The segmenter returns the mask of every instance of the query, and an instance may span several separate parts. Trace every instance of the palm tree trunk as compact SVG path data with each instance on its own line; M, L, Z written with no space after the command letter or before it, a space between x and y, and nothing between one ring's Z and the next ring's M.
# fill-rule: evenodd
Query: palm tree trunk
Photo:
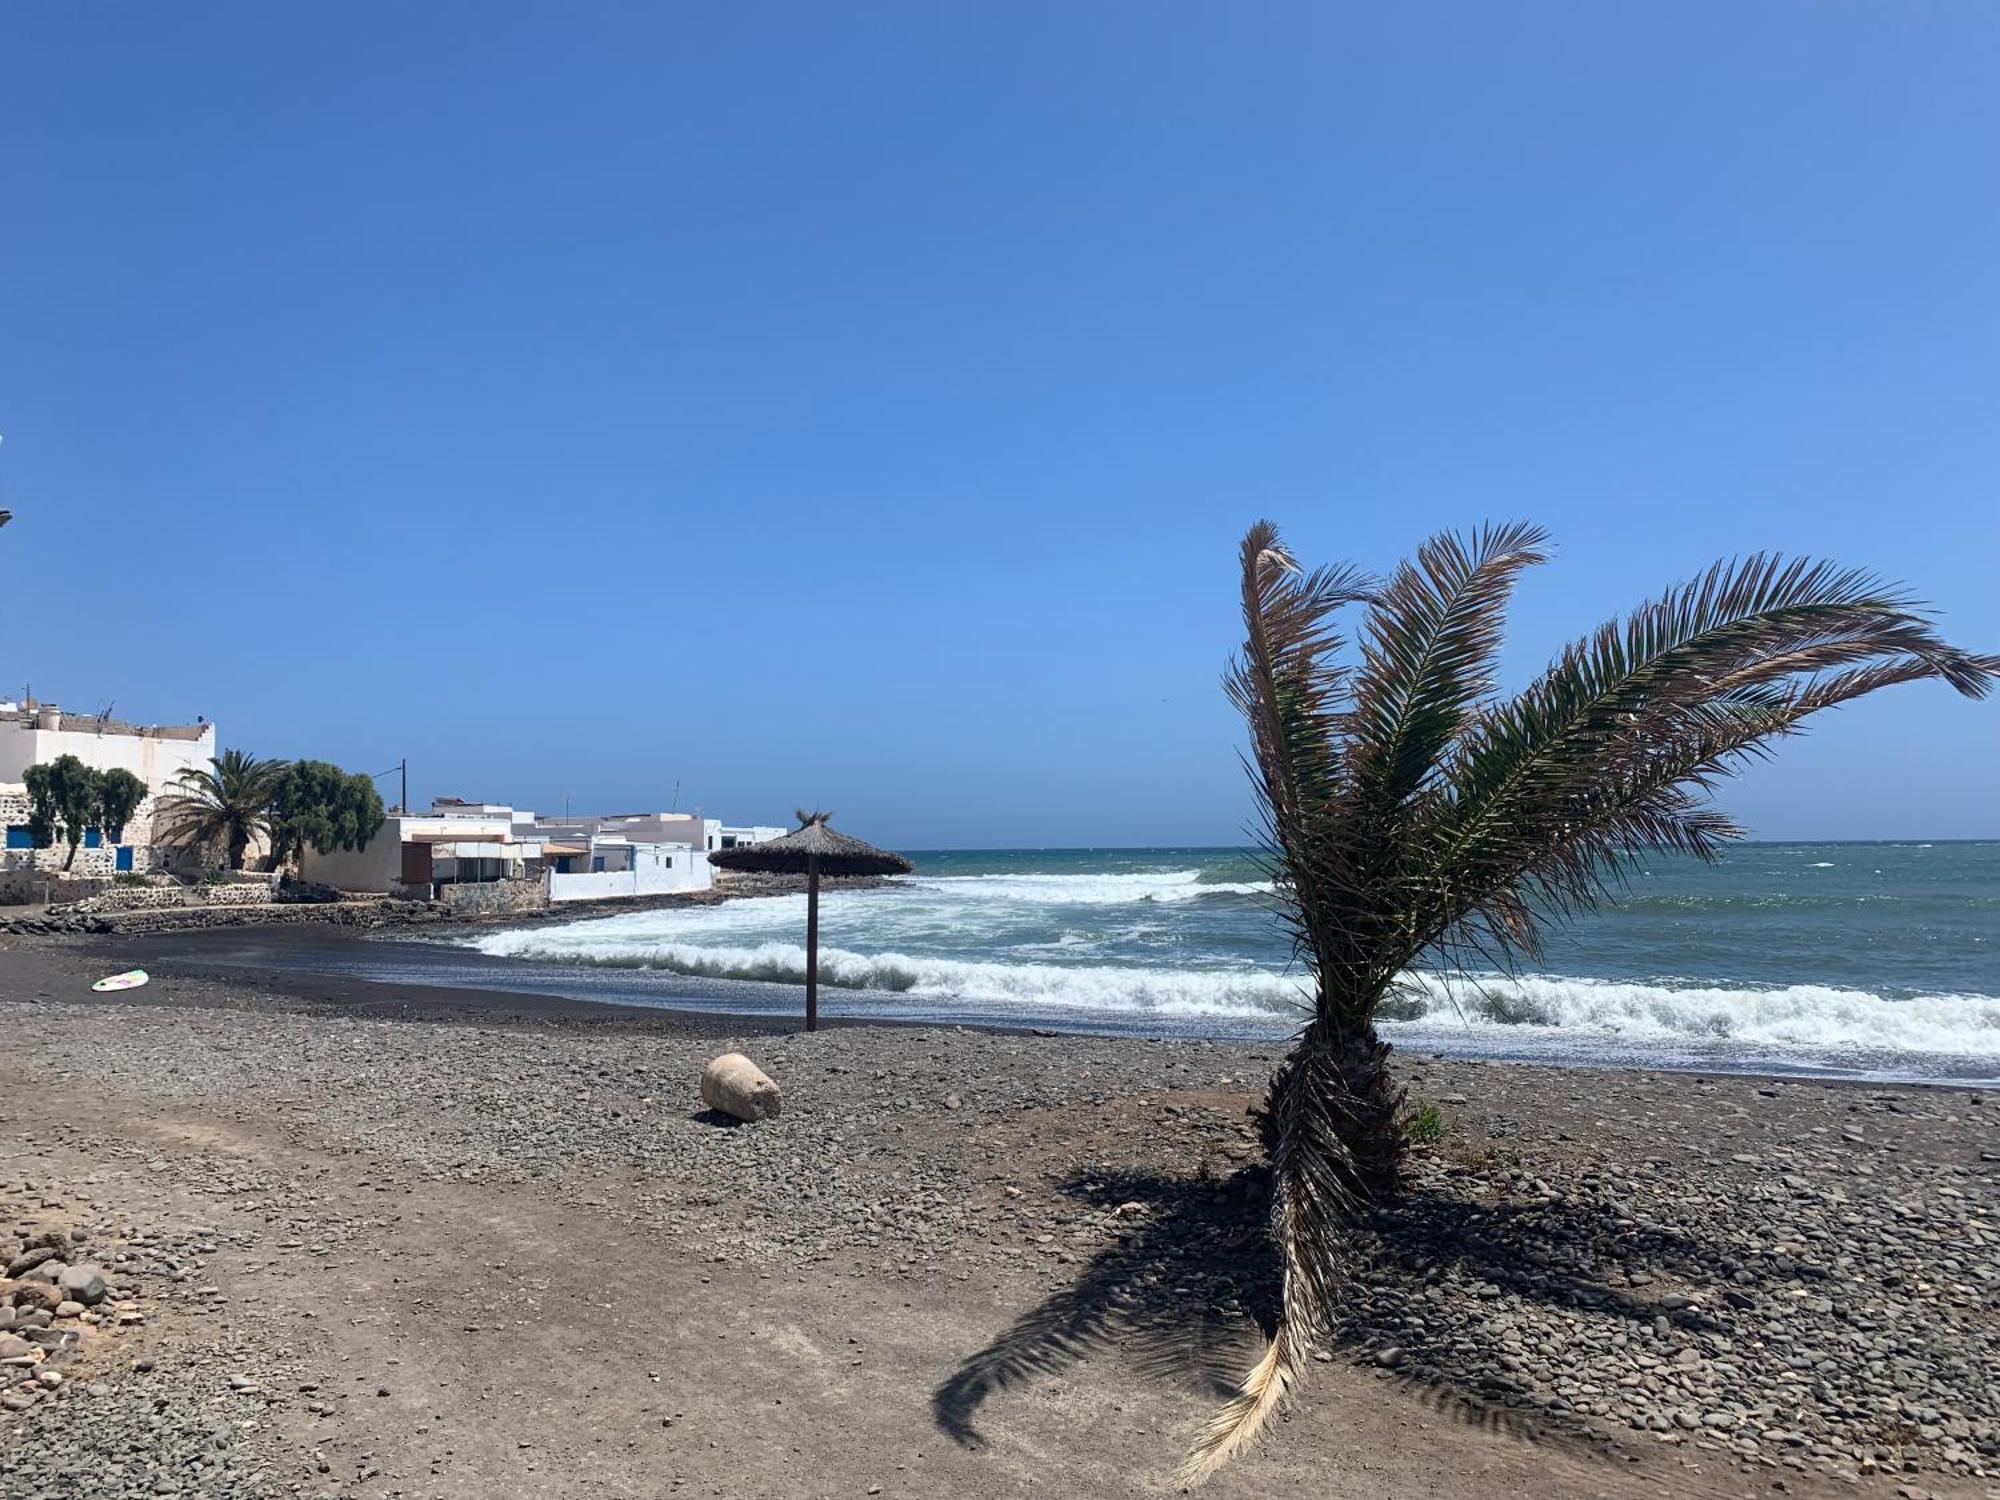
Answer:
M1282 1310L1270 1347L1233 1399L1211 1422L1180 1471L1183 1481L1197 1484L1252 1440L1282 1404L1333 1327L1336 1295L1350 1260L1354 1219L1398 1190L1402 1157L1401 1094L1385 1066L1389 1050L1370 1025L1348 1026L1322 1015L1308 1026L1273 1080L1261 1125L1273 1175L1272 1229L1283 1266Z
M1350 1028L1322 1018L1310 1024L1273 1079L1262 1119L1265 1149L1276 1168L1282 1144L1279 1123L1308 1109L1338 1142L1350 1191L1359 1204L1388 1202L1399 1192L1407 1143L1402 1118L1406 1096L1388 1068L1389 1044L1381 1041L1372 1023ZM1307 1091L1312 1097L1292 1098L1297 1091Z
M1401 1190L1407 1141L1403 1121L1405 1098L1403 1089L1395 1081L1387 1063L1391 1047L1380 1039L1372 1022L1353 1028L1341 1028L1330 1038L1331 1070L1335 1081L1334 1125L1354 1161L1356 1173L1370 1204L1391 1201Z
M1184 1483L1199 1484L1253 1439L1281 1405L1334 1327L1334 1300L1352 1257L1352 1225L1361 1213L1397 1192L1402 1162L1402 1094L1388 1073L1388 1048L1369 1025L1345 1026L1323 1014L1305 1029L1271 1082L1261 1123L1272 1172L1272 1234L1284 1267L1284 1302L1270 1346L1228 1406L1217 1412L1179 1472Z

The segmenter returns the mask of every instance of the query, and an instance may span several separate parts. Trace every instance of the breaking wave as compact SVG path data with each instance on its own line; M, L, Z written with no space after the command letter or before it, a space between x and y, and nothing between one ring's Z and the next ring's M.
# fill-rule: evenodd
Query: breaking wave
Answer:
M1260 970L1227 971L963 961L892 953L866 954L822 946L819 957L819 983L834 988L911 995L975 1006L1031 1006L1185 1016L1270 1017L1296 1011L1304 999L1298 980ZM499 944L528 934L502 933L480 939L476 945L489 952L591 966L653 969L695 977L801 984L806 973L802 946L773 942L750 947L667 944L610 953L593 943L565 944L556 932L533 933L542 942Z
M1417 1024L1429 1029L1535 1028L1637 1039L1732 1041L1834 1051L1846 1049L2000 1057L2000 996L1940 995L1891 1000L1865 991L1818 985L1748 988L1615 981L1550 975L1412 976L1384 1009L1389 1028ZM1192 1018L1297 1020L1308 997L1300 977L1268 970L980 962L891 952L862 953L835 947L820 951L820 982L832 988L920 997L1003 1021L1013 1007ZM785 941L739 946L661 942L615 943L551 928L484 934L474 945L492 954L591 966L650 969L710 979L802 984L805 950Z
M2000 998L1977 995L1929 995L1892 1000L1861 990L1805 984L1760 989L1604 980L1553 975L1495 976L1416 979L1394 1003L1400 1019L1478 1026L1547 1027L1632 1037L1732 1040L1834 1051L1854 1048L2000 1058Z

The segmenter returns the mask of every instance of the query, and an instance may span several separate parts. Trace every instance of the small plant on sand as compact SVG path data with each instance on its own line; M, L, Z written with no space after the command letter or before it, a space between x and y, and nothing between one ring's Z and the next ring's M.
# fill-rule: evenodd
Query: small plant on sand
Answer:
M1257 524L1240 549L1246 643L1226 682L1247 722L1269 868L1312 988L1306 1023L1271 1085L1261 1123L1272 1174L1272 1223L1284 1270L1281 1320L1267 1352L1201 1437L1182 1472L1202 1480L1257 1433L1301 1376L1330 1327L1358 1216L1398 1193L1410 1120L1375 1022L1411 970L1503 965L1536 952L1541 923L1593 908L1635 859L1658 849L1712 859L1740 830L1703 795L1813 714L1893 684L1935 678L1974 698L1991 689L2000 661L1947 646L1906 593L1864 573L1761 555L1721 563L1570 646L1517 697L1495 696L1494 669L1507 599L1520 572L1544 560L1545 534L1520 523L1433 537L1382 583L1348 567L1300 569L1268 522ZM1365 610L1351 658L1333 620L1348 605Z
M1426 1146L1439 1142L1446 1134L1447 1124L1441 1107L1433 1101L1423 1100L1413 1105L1408 1112L1403 1125L1407 1140L1413 1145Z

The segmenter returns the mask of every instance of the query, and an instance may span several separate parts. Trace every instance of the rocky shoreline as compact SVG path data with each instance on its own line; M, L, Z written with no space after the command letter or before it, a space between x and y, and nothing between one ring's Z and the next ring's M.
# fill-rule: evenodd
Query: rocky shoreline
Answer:
M57 948L0 954L0 1065L25 1083L0 1101L0 1132L46 1151L53 1108L73 1159L5 1188L12 1218L81 1234L122 1298L144 1264L170 1273L139 1304L193 1396L161 1408L158 1372L82 1348L76 1375L0 1417L5 1494L153 1494L167 1448L245 1401L231 1379L257 1386L261 1428L231 1436L239 1467L185 1493L471 1494L490 1484L534 1485L503 1448L468 1463L483 1403L444 1368L416 1429L382 1402L320 1400L357 1355L386 1391L421 1337L473 1362L497 1309L562 1288L562 1338L601 1379L627 1313L651 1296L690 1340L743 1342L746 1311L850 1352L826 1368L894 1376L889 1391L822 1411L786 1356L756 1368L789 1405L746 1415L739 1394L640 1355L659 1412L616 1427L639 1468L726 1494L744 1477L686 1435L750 1421L777 1457L798 1448L843 1482L790 1490L773 1468L763 1493L862 1493L881 1453L904 1453L912 1482L875 1478L882 1494L983 1494L1023 1423L1036 1453L1077 1449L1050 1478L1071 1493L1168 1493L1177 1451L1250 1352L1277 1290L1247 1109L1279 1053L1272 1046L868 1027L758 1035L725 1018L478 1019L459 1009L388 1022L260 995L254 980L168 979L170 1007L71 1000L94 962ZM2000 1466L2000 1099L1965 1090L1537 1068L1406 1056L1403 1076L1442 1119L1442 1135L1417 1153L1409 1195L1358 1239L1343 1322L1304 1401L1334 1402L1216 1480L1216 1495L1342 1475L1351 1424L1443 1424L1400 1461L1436 1495L1494 1493L1516 1447L1534 1454L1545 1493L1638 1493L1985 1493ZM272 1281L434 1268L425 1290L301 1304L292 1323L201 1301L206 1244ZM731 1130L703 1112L693 1090L707 1058L746 1049L785 1089L781 1117ZM125 1233L133 1181L230 1219L205 1239ZM552 1245L492 1282L494 1218L583 1225L581 1266ZM862 1320L870 1301L922 1309L941 1351L896 1353L899 1323ZM51 1219L85 1164L95 1164L96 1215ZM442 1316L378 1320L373 1299L414 1295ZM74 1489L78 1463L117 1463L120 1488ZM572 1466L605 1460L592 1441L540 1437ZM623 1495L616 1464L564 1493ZM61 1416L72 1408L113 1441L81 1445ZM646 1273L629 1285L604 1257L613 1241ZM1117 1480L1091 1469L1096 1447L1123 1453ZM355 1313L368 1355L344 1342L342 1309ZM1567 1452L1613 1458L1564 1478ZM463 1202L471 1239L437 1205ZM158 1146L159 1120L174 1121L179 1150Z
M329 899L318 891L255 905L223 905L105 910L81 902L0 917L0 933L31 937L142 934L252 927L318 925L362 931L392 930L416 927L478 927L542 925L638 911L712 906L731 900L797 894L805 889L804 877L769 874L731 874L709 889L631 898L568 902L549 908L499 913L466 913L437 902L370 897ZM880 877L828 877L828 889L863 889L883 883Z

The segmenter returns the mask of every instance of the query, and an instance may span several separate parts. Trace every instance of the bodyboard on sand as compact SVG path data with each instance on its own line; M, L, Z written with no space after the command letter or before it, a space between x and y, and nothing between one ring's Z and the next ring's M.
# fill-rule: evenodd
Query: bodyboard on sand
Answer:
M97 992L108 992L134 989L148 983L150 977L144 969L132 969L97 981L90 987Z

